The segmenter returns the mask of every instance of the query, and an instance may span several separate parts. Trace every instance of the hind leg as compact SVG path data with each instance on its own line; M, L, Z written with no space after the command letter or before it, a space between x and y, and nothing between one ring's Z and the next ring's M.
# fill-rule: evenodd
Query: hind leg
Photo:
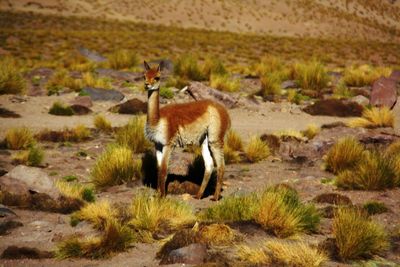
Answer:
M213 156L212 158L207 135L202 144L202 154L204 161L205 166L205 170L203 180L199 190L196 196L197 199L201 199L208 184L213 170L214 165L213 160Z
M213 199L214 200L218 201L220 196L220 192L222 187L224 172L225 166L223 148L223 143L219 142L215 143L210 144L210 146L213 158L216 164L217 170L217 182Z
M166 179L167 177L169 160L172 152L172 147L167 145L167 146L160 147L156 147L156 152L158 168L158 186L157 188L161 196L165 196L166 194Z

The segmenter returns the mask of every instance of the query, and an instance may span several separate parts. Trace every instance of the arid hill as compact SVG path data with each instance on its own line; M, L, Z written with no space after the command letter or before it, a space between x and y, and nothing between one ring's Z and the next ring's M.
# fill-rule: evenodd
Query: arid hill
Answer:
M6 0L0 2L0 8L4 10L41 12L39 13L85 16L108 18L158 24L226 31L252 33L265 33L282 36L300 36L344 38L387 41L394 42L399 35L400 27L400 1L393 0L373 1L351 0L293 0L289 1L267 0L239 1L209 0L200 1L196 0L161 0L151 0L147 1L135 0L130 1L90 0L75 0L71 1L51 0L40 1L36 0Z

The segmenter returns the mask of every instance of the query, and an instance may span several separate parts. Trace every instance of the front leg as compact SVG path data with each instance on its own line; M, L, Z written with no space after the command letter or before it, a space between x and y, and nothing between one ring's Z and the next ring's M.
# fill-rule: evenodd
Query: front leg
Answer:
M172 147L168 145L164 146L160 145L156 145L156 152L158 172L158 185L157 189L160 193L161 197L166 195L166 180L168 172L168 165L172 150Z

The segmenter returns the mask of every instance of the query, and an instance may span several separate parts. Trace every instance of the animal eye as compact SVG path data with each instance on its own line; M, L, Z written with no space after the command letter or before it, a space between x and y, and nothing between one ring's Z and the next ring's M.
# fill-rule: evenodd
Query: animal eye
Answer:
M160 79L160 77L155 77L154 79L157 81L161 80Z

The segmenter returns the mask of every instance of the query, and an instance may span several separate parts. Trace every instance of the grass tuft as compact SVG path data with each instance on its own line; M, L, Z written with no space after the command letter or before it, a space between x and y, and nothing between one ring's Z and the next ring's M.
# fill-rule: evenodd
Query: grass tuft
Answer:
M36 167L41 165L44 159L44 152L42 148L35 144L34 144L29 147L27 158L27 165L30 166L34 166Z
M373 108L364 110L361 118L357 118L349 122L348 125L351 127L376 128L383 127L394 127L395 114L394 116L394 114L389 108L385 107L380 108L374 107Z
M270 265L272 262L272 260L265 249L265 247L260 247L263 245L260 245L256 248L252 248L248 246L244 245L239 245L238 247L237 254L240 260L251 264L258 265L262 265L262 264L266 265Z
M253 162L251 163L257 162L266 158L271 154L270 150L267 144L260 139L260 137L254 136L250 139L250 140L245 150L246 156L249 162Z
M7 148L14 150L24 149L28 147L34 143L34 139L32 134L30 130L29 129L25 127L20 127L22 128L14 128L10 129L6 132L5 141Z
M199 230L200 241L207 244L216 245L227 245L231 244L236 240L236 236L235 231L231 229L228 225L224 224L217 223L215 224L206 225Z
M295 64L294 69L294 77L300 87L304 90L311 90L320 91L328 86L330 80L326 70L323 64L317 60L313 60L313 61L305 63L301 63Z
M307 130L302 131L301 133L310 140L314 138L316 135L320 133L321 129L317 125L313 124L309 124L306 129Z
M325 162L327 170L332 172L336 174L344 170L354 168L359 162L361 160L364 148L357 140L351 137L346 137L341 139L331 147L326 156Z
M110 79L108 78L100 78L90 72L86 72L82 74L82 82L84 86L88 87L101 88L106 89L110 89L111 87Z
M210 77L210 85L211 87L221 91L230 92L235 92L239 90L240 86L240 81L237 79L231 79L228 75L212 74Z
M202 72L199 66L198 61L196 57L190 54L185 54L178 58L175 63L174 70L174 74L184 79L192 80L197 81L201 81L205 79L206 78Z
M224 147L224 156L225 162L226 164L237 163L241 160L239 152L234 150L230 147L226 145Z
M49 110L49 114L63 116L70 116L74 115L74 113L73 109L69 106L57 101L55 102L54 102L52 106Z
M204 76L210 78L211 75L224 76L228 74L228 73L224 65L220 59L213 57L207 57L204 62L203 66L202 67L202 72Z
M121 146L115 145L109 145L103 153L97 160L91 172L91 178L93 183L98 187L103 187L112 185L116 185L129 181L133 179L135 175L135 167L133 163L133 153L129 148Z
M376 80L383 76L388 77L391 73L391 69L387 67L377 67L375 68L369 65L363 65L359 66L353 66L345 69L344 74L342 79L344 83L348 86L359 87L370 85Z
M107 222L116 219L118 215L118 211L113 207L108 200L104 200L94 203L90 203L86 205L78 211L71 215L71 219L81 221L85 220L89 222L97 229L105 229Z
M144 129L146 120L144 116L134 116L128 123L128 124L121 128L116 132L116 142L120 145L129 147L135 153L140 153L145 151L151 148L152 144L147 140L144 134Z
M333 232L339 252L339 255L342 260L354 260L364 258L369 258L375 255L383 252L389 249L389 245L388 236L382 227L374 222L364 213L358 210L351 208L347 208L341 207L336 211L333 224Z
M108 58L107 65L109 68L116 69L125 69L133 67L138 65L139 64L139 60L137 56L134 52L127 50L116 50L116 51L109 55Z
M243 149L243 142L241 138L238 133L231 129L231 130L228 131L225 142L228 147L235 151L242 151Z
M3 57L0 61L0 94L20 94L24 92L26 87L26 83L20 72L14 59L7 57Z
M159 93L161 97L166 99L170 99L174 98L174 94L170 87L161 87Z
M389 210L386 205L382 202L374 201L368 201L363 205L363 209L370 215L380 214L389 211Z
M281 86L281 77L280 73L274 72L272 73L267 73L262 76L261 77L261 87L260 91L256 93L256 94L265 98L266 97L270 96L281 95L282 91Z
M164 230L176 228L185 224L193 222L195 218L192 208L187 203L170 198L162 198L154 190L147 189L138 192L133 199L130 210L131 212L131 217L129 224L133 226L137 229L153 232L164 228Z
M110 132L112 131L112 127L111 122L104 117L105 116L98 114L100 115L95 116L94 119L94 124L95 128L101 131L106 132Z
M62 195L74 199L76 199L88 202L94 202L95 198L93 190L91 187L83 186L82 184L74 182L74 184L66 180L68 179L62 178L64 179L56 181L56 186Z

